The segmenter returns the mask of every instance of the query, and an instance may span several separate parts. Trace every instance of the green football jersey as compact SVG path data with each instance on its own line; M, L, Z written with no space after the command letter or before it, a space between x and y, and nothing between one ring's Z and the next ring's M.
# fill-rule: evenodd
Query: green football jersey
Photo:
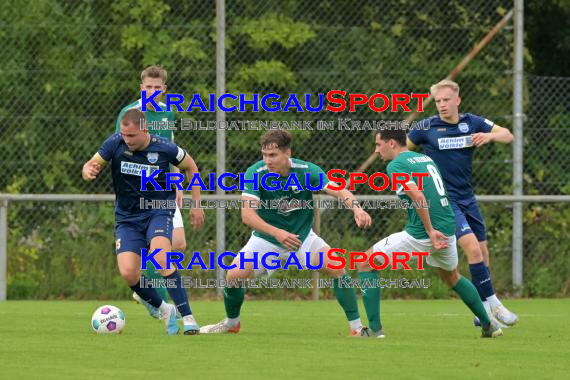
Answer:
M304 241L312 229L314 212L313 191L307 189L307 183L313 188L317 187L324 188L330 182L321 168L312 163L290 158L290 170L288 176L270 177L263 182L268 186L279 188L273 191L265 189L262 185L263 176L271 172L263 161L258 162L248 168L245 174L245 179L254 180L254 173L257 173L257 191L252 183L245 183L242 195L247 195L259 200L260 204L257 213L268 224L298 235L300 240ZM274 237L254 230L253 235L260 237L278 246L282 246ZM294 176L298 181L300 189L294 181Z
M423 193L429 204L429 214L431 221L433 227L447 236L453 236L456 228L455 216L450 204L440 173L436 165L431 158L423 154L410 151L404 151L388 164L387 172L391 182L392 180L392 173L406 173L410 176L410 180L418 186L418 177L411 177L413 173L427 173L428 177L423 177ZM408 220L404 230L417 239L429 239L423 224L415 208L410 207L407 209L408 215ZM407 200L411 206L411 200L405 193L402 185L398 185L397 194L402 200Z
M176 121L175 117L174 112L170 111L160 112L150 110L145 111L147 123L155 123L161 121L167 122L170 121ZM116 126L115 133L120 133L120 123L121 119L125 112L133 108L141 109L142 104L140 99L123 108L120 112L116 122ZM172 130L163 129L159 128L155 128L149 127L149 133L160 136L166 138L170 141L173 141L174 135ZM166 105L160 101L159 104L162 109L166 109ZM173 123L172 126L176 126ZM155 126L158 124L154 124Z

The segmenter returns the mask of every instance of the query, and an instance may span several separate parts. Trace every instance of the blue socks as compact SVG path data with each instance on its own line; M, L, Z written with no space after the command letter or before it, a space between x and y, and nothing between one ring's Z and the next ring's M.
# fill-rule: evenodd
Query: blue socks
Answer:
M482 260L482 262L475 264L469 264L469 268L472 278L472 282L476 288L482 301L486 301L488 297L492 297L495 293L490 276L489 271Z
M140 287L140 279L135 285L131 285L130 288L145 301L157 308L159 308L163 301L158 292L154 288L150 287ZM147 279L143 282L147 284ZM142 277L146 279L146 276L140 276Z
M182 317L192 314L189 303L188 297L186 291L182 286L182 281L180 275L177 270L173 272L173 273L167 276L164 276L168 283L174 282L175 287L167 287L168 292L171 298L175 304Z

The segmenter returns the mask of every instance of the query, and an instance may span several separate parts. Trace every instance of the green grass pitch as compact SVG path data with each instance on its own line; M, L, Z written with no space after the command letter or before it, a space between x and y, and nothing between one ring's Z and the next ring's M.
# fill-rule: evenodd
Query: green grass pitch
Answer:
M7 379L158 379L171 378L200 379L273 379L277 378L346 379L557 379L568 378L570 370L570 341L568 332L570 311L570 299L549 300L512 300L505 303L520 316L521 324L505 330L505 335L497 339L481 339L466 307L458 300L432 301L386 301L382 303L383 324L388 335L385 340L348 338L348 327L340 307L333 301L246 301L242 310L242 330L236 335L166 336L161 323L149 317L142 306L128 301L0 301L0 378ZM96 335L90 329L90 318L93 311L102 304L114 304L126 313L126 329L122 335ZM192 303L194 314L202 325L216 322L223 317L223 301L197 301Z

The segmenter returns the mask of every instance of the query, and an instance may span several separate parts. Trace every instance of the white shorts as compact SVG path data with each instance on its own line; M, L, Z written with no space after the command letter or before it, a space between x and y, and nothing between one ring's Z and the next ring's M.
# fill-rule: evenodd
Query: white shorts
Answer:
M265 276L269 277L278 269L268 269L264 267L261 260L264 254L268 252L274 252L279 254L279 259L286 260L290 255L290 251L286 249L273 244L262 238L252 235L244 247L238 252L244 252L244 258L254 258L253 252L258 252L258 256L257 269L254 269L255 278ZM306 268L306 260L307 256L311 257L311 263L315 264L312 257L316 257L320 249L328 245L325 241L311 230L299 249L296 253L296 257L303 268ZM273 265L272 260L276 260L275 256L269 256L264 262L269 265ZM297 268L297 265L293 264L291 268ZM305 253L310 251L310 255Z
M173 219L173 227L174 229L179 228L183 228L184 226L182 215L180 210L178 206L177 205Z
M391 235L381 240L373 245L373 252L383 252L391 258L392 252L407 252L411 254L412 252L422 252L426 251L430 253L426 259L426 263L431 266L441 268L448 271L454 270L458 264L458 256L455 236L448 236L448 248L441 250L434 249L430 239L416 239L405 231L402 231ZM376 256L375 261L382 265L384 260L381 256ZM391 262L389 267L391 268Z

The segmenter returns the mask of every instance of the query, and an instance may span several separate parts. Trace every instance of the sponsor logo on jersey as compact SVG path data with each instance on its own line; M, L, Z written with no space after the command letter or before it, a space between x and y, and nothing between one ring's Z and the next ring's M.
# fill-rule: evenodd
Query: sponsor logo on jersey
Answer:
M178 152L176 157L177 161L182 161L182 160L184 157L185 153L183 149L179 147L178 148Z
M438 141L439 148L440 150L468 148L473 146L472 136L461 136L459 137L453 137L439 138Z
M131 162L121 161L121 174L127 174L142 177L142 170L146 170L147 174L151 173L155 170L159 170L159 167L150 165L142 164Z
M458 126L459 130L463 133L467 133L469 131L469 127L467 123L459 123Z
M147 159L151 164L155 164L158 160L158 153L154 152L151 152L147 153Z

